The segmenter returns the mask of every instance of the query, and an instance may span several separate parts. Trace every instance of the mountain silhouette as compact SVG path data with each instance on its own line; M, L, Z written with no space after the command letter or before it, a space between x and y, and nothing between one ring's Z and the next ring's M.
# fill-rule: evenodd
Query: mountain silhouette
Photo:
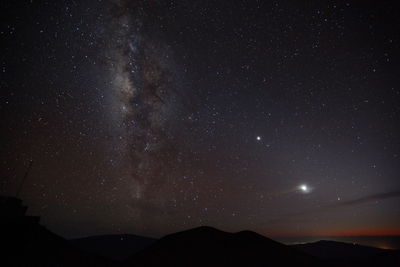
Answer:
M326 241L290 246L285 245L251 231L243 231L235 233L230 233L204 226L168 235L158 240L132 235L104 235L72 240L67 240L51 232L39 223L39 217L25 215L27 207L23 206L21 200L13 197L0 197L0 232L3 246L0 261L0 266L89 266L110 267L127 266L138 267L173 266L177 267L184 266L293 266L335 266L370 267L375 266L396 267L400 266L400 250L389 250L331 241Z
M126 234L121 235L108 235L92 236L83 238L75 239L70 240L71 244L80 249L86 251L114 260L122 261L126 259L141 250L147 247L156 241L156 239L149 238L141 236Z
M341 242L321 240L317 242L295 245L292 246L303 251L311 255L322 259L328 262L341 266L375 266L396 267L400 266L400 250L389 250L355 244Z
M51 232L43 226L39 224L39 217L25 215L27 207L23 206L20 199L12 197L6 197L0 196L0 231L2 246L0 262L0 266L95 266L117 266L116 262L85 252L83 252L74 247L65 239Z
M244 231L236 233L230 233L221 231L211 227L200 227L189 230L168 235L162 238L130 258L127 262L129 266L233 266L328 266L318 259L292 247L284 245L251 231Z

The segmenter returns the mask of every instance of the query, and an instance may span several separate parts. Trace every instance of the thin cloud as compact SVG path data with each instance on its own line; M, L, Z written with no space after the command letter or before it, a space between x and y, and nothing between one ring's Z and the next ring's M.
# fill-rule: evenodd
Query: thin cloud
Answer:
M399 198L400 196L400 191L395 191L391 192L375 194L364 197L351 200L345 201L340 202L333 205L329 205L328 207L332 207L351 206L366 203L370 202L375 201L383 200L393 198Z
M400 191L394 191L390 192L369 195L359 198L343 201L338 201L338 203L324 205L319 207L315 209L311 209L303 211L290 213L278 218L273 218L267 221L267 224L270 225L282 224L282 222L286 222L289 220L294 221L292 220L298 221L302 219L295 217L300 216L313 214L324 213L330 212L344 207L354 206L371 202L395 198L400 198Z

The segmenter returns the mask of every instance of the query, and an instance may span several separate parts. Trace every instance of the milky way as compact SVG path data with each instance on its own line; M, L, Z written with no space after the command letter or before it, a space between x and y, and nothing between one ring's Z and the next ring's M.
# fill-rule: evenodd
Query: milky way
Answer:
M164 214L166 209L165 205L168 195L172 199L173 189L172 184L176 178L177 173L174 169L177 164L178 151L174 129L170 126L176 124L179 106L178 90L182 90L176 81L176 69L171 55L166 45L156 34L153 26L144 25L148 16L142 6L121 1L115 4L115 15L112 19L110 33L110 75L113 80L111 90L115 99L114 105L115 119L120 120L124 142L121 150L125 155L131 179L128 185L130 189L132 197L130 205L140 216L143 214L148 217L154 216L149 210Z

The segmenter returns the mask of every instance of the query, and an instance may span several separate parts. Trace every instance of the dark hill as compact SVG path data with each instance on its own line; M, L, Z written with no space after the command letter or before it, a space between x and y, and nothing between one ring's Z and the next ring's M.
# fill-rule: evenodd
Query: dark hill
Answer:
M13 226L1 224L2 230L2 245L6 248L2 248L2 256L0 262L0 266L117 266L115 262L106 259L86 252L81 251L72 246L68 241L61 237L56 235L48 230L44 227L38 224L15 223Z
M86 252L83 252L72 246L68 241L46 229L45 227L39 224L39 217L27 216L25 214L27 208L23 205L20 199L9 197L0 197L0 232L2 248L1 251L0 266L72 266L76 267L83 266L117 266L120 264Z
M233 266L327 266L312 256L306 254L294 248L282 244L250 231L246 231L235 233L224 232L210 227L201 227L165 236L131 258L128 261L129 266Z
M141 250L147 247L156 241L156 239L149 238L135 235L123 234L125 235L108 235L94 236L70 240L73 245L82 250L90 252L110 259L117 260L124 260Z
M391 267L400 266L400 251L396 250L388 250L348 243L322 240L317 242L304 244L294 245L294 247L314 256L333 263L344 266L382 266Z

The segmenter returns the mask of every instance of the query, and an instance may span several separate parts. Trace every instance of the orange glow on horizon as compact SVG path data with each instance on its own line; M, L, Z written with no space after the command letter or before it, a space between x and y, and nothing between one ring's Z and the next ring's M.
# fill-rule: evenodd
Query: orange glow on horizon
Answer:
M376 247L383 249L390 249L388 250L396 249L392 247L387 245L379 245Z
M348 237L355 236L400 236L400 228L386 229L378 229L368 228L362 229L342 229L327 231L323 231L316 233L317 232L309 233L292 232L286 231L269 233L267 232L259 231L259 233L265 236L270 237L302 237L306 236L313 237L311 236L320 237L343 237L350 236Z
M352 229L340 230L329 232L328 232L324 235L333 236L400 236L400 229L394 229Z

